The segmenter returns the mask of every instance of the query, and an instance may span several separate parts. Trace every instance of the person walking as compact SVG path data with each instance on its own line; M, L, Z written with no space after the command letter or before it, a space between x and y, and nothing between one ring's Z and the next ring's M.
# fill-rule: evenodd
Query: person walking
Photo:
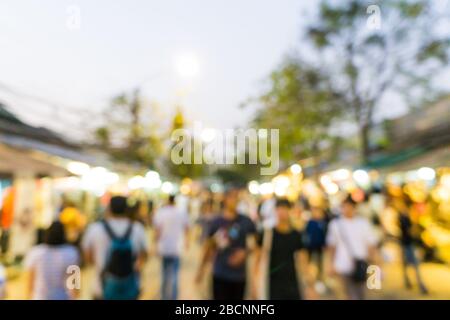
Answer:
M80 243L82 233L86 225L87 221L86 217L77 207L74 203L68 200L64 200L63 207L59 215L59 220L64 226L68 241L79 248L79 241Z
M275 300L298 300L303 298L298 277L298 270L301 270L303 274L302 280L306 282L305 291L311 292L311 280L308 274L308 268L306 252L304 250L303 236L300 232L293 230L290 220L290 211L292 207L291 203L285 199L278 199L276 203L277 225L272 229L265 229L259 238L258 242L260 250L257 251L254 275L259 280L254 282L253 294L255 298Z
M169 195L167 204L158 210L155 215L153 223L155 230L155 236L158 247L158 251L162 258L162 274L161 297L164 300L176 300L178 296L178 282L180 263L180 257L183 247L183 237L185 242L185 247L189 248L189 218L188 214L175 206L175 195Z
M328 270L331 276L336 276L340 279L345 291L347 298L353 300L361 300L365 299L367 270L370 262L379 265L377 246L378 240L368 220L358 215L356 209L356 202L349 196L342 202L342 213L340 218L331 221L329 227L327 237L327 243L330 254L330 262Z
M215 212L214 211L214 202L212 198L207 198L207 199L203 201L201 208L201 215L197 221L198 226L199 225L201 234L200 232L199 242L203 244L206 239L207 239L210 226L211 222L213 221L216 216Z
M305 244L307 248L308 252L309 263L313 263L315 265L317 272L316 280L323 285L323 253L325 245L326 236L327 228L327 223L325 217L324 211L319 207L315 206L311 208L311 217L308 221L305 228Z
M72 245L68 244L65 234L64 226L59 222L53 222L51 226L46 230L44 237L44 243L33 247L26 256L24 265L29 275L29 279L28 294L31 299L38 300L67 300L77 298L78 289L75 285L72 289L68 284L68 277L71 273L69 268L73 266L79 267L80 258L77 249ZM75 279L77 282L81 279Z
M247 279L246 270L246 264L249 253L247 241L250 237L256 246L256 227L251 219L237 211L237 207L239 194L239 189L235 188L230 188L225 192L222 206L223 208L221 214L212 221L208 233L208 239L205 243L203 251L201 263L197 273L196 279L197 285L202 282L207 266L211 261L213 264L213 298L216 300L240 300L244 299Z
M141 223L133 221L127 216L127 197L115 196L110 199L109 211L105 219L94 223L89 226L82 240L82 247L84 254L86 263L94 264L95 270L95 275L93 291L94 299L117 300L134 300L138 298L140 293L140 274L147 258L148 245L145 230Z
M398 213L398 221L400 232L400 242L402 250L404 283L407 289L411 289L412 285L410 280L408 276L408 267L412 266L414 270L416 275L417 283L422 294L427 294L428 291L421 277L419 266L419 262L416 256L415 252L415 248L414 244L415 238L412 231L413 225L409 214L411 206L408 207L405 200L401 199L396 199L398 200L394 200L394 205Z

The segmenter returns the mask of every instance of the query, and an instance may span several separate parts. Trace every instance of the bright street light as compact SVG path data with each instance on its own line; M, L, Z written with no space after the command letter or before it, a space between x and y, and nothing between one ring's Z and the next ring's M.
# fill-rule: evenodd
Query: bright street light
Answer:
M183 78L195 78L199 73L200 69L200 65L199 60L197 56L191 53L185 53L181 55L176 57L175 62L175 69L178 75Z
M250 193L254 195L258 194L259 192L259 183L256 181L251 181L250 183L249 181L248 188Z
M294 164L290 167L290 171L295 175L297 175L301 173L302 171L302 167L298 164Z
M267 182L260 185L259 186L259 193L262 195L269 195L273 193L274 192L274 188L272 184L273 183Z
M161 187L162 192L166 194L170 194L174 192L175 188L173 184L173 183L167 181L163 183Z
M434 170L434 169L427 167L421 167L417 172L418 177L423 180L432 180L435 178L436 174Z
M87 174L90 170L91 169L89 165L81 162L71 161L73 162L68 163L67 168L68 171L75 175L81 176Z

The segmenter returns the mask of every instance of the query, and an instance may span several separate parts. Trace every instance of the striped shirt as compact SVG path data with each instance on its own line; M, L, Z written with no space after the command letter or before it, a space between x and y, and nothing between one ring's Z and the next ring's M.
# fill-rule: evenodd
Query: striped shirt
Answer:
M33 271L35 276L34 279L32 296L34 300L64 300L69 299L66 283L68 268L74 265L79 265L79 254L75 247L68 245L53 246L43 245L38 245L31 249L25 260L25 268L30 271Z

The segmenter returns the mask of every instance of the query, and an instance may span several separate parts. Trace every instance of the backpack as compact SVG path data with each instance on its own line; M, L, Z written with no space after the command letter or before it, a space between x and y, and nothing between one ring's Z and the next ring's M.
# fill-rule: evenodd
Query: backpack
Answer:
M134 270L135 257L132 248L132 243L130 238L133 226L133 222L131 222L124 236L120 237L116 236L111 228L105 220L101 221L107 233L111 240L111 244L104 269L102 275L103 299L108 300L135 300L139 295L139 285L138 276Z
M326 231L326 225L325 221L310 220L307 225L306 227L306 231L304 234L305 239L306 247L310 249L314 249L321 248L325 246Z

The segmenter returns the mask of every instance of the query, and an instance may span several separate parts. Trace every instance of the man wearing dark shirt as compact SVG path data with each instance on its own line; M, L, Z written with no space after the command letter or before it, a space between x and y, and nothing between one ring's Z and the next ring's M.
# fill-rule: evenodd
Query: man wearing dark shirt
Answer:
M302 298L300 291L299 280L297 276L297 265L301 263L302 271L307 271L307 257L304 251L303 238L301 233L292 229L290 222L290 213L291 205L289 201L284 199L279 199L276 204L277 220L277 225L273 229L264 231L258 242L261 248L257 257L258 268L253 272L260 276L262 268L266 268L266 273L259 282L267 281L268 288L264 288L263 295L272 300L298 300ZM305 273L305 281L309 279ZM266 261L262 261L265 255Z
M197 276L197 283L201 282L209 261L213 260L213 298L216 300L242 300L244 296L247 278L246 273L246 264L249 251L247 247L247 237L256 235L256 229L254 223L247 217L237 212L237 206L239 191L238 189L230 189L225 193L222 214L220 215L211 222L208 233L208 240L206 241L202 261Z

